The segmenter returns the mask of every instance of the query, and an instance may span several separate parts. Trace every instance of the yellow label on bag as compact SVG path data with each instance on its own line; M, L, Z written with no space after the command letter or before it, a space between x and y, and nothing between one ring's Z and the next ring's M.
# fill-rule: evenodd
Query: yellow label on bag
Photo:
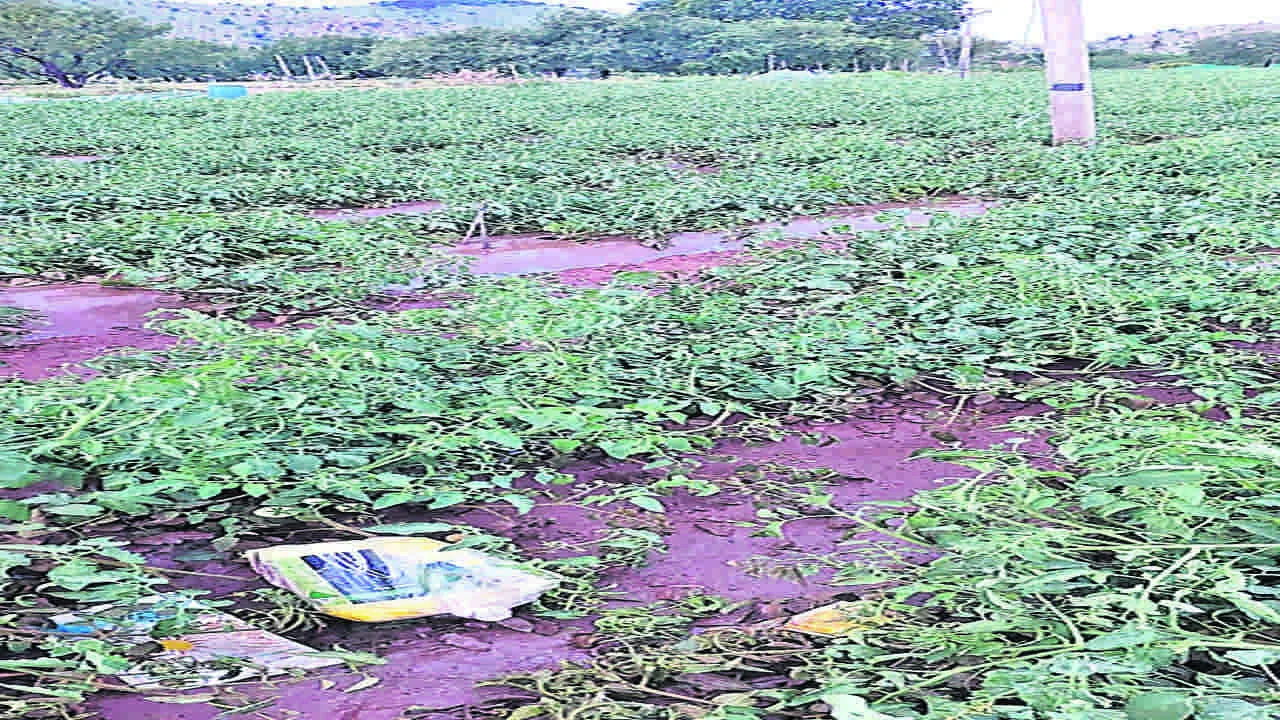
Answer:
M511 563L474 550L459 549L432 539L396 537L260 549L247 554L255 570L271 583L299 595L323 613L352 621L381 622L444 614L484 620L499 620L509 618L513 607L530 602L559 583L554 575L529 571Z

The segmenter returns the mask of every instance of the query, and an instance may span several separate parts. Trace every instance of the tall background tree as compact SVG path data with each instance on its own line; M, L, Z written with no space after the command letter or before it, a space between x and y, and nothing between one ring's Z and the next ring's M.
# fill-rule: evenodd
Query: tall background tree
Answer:
M105 9L66 6L39 0L0 0L0 71L12 77L52 82L71 88L81 87L89 81L123 68L129 48L141 41L162 35L168 27L150 25Z

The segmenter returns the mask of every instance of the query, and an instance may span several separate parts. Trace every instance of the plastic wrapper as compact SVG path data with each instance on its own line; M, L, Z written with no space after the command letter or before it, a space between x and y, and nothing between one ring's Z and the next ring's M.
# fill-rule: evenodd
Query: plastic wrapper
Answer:
M478 551L452 548L448 544L426 538L374 538L365 540L276 547L251 551L247 556L254 569L269 582L296 594L324 614L359 622L382 622L445 614L486 621L500 621L511 617L513 608L533 601L559 583L557 576L531 571Z
M893 615L883 613L876 603L844 601L822 606L793 617L783 626L785 629L817 636L841 636L886 625L894 620Z
M339 665L343 660L320 653L304 645L252 626L237 618L180 595L169 594L142 599L136 606L103 605L51 618L57 633L72 635L107 635L117 642L145 643L156 642L161 650L139 661L117 675L122 682L140 690L185 689L214 686ZM179 634L165 631L167 625L182 629Z

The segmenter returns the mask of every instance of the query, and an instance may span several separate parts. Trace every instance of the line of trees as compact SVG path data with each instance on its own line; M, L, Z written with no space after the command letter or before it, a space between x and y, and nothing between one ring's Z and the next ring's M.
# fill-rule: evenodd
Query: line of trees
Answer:
M933 46L919 39L925 34L954 28L963 0L727 0L650 0L636 13L621 15L579 10L562 11L529 28L508 29L477 28L404 40L340 37L289 38L262 48L239 48L202 41L164 37L169 28L148 25L106 10L58 5L48 0L0 0L0 73L10 77L38 79L75 87L102 76L199 80L229 80L276 72L279 56L294 64L304 57L320 57L336 76L425 75L494 68L524 74L569 72L740 73L779 67L863 70L928 66Z
M650 11L620 17L601 13L563 12L532 28L508 32L481 29L380 43L370 52L368 69L374 73L419 75L488 68L513 69L520 73L563 73L569 70L679 74L731 74L767 70L770 66L811 69L866 70L917 66L926 59L928 46L920 40L891 37L867 37L845 22L766 19L727 22L687 16L672 16Z
M645 0L634 14L622 15L579 10L561 11L530 27L517 29L478 28L401 40L338 36L287 38L267 47L240 48L203 41L164 37L168 30L105 10L60 5L48 0L0 0L0 77L35 79L75 88L102 76L179 80L232 80L277 73L281 59L300 71L303 58L322 58L325 70L341 77L420 76L497 68L504 73L629 72L673 74L734 74L761 71L775 67L848 71L934 69L945 65L958 51L954 29L965 0ZM1192 57L1201 62L1268 65L1280 58L1280 33L1258 33L1205 39ZM1008 44L978 41L974 60L980 65L1036 64L1034 54L1010 52ZM1095 52L1098 66L1142 66L1141 58Z
M846 22L855 26L867 37L891 37L913 39L941 30L954 30L960 26L960 14L966 0L647 0L639 5L639 11L696 17L725 21L775 19Z

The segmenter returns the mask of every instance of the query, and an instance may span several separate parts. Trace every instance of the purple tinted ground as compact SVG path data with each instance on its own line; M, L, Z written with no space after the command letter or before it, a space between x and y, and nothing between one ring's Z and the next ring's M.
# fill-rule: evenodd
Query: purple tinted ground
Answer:
M512 696L510 688L475 688L475 683L588 658L590 620L544 621L524 611L517 615L528 622L516 630L478 622L436 617L391 627L335 622L316 644L337 643L348 649L376 651L388 664L365 670L383 681L375 687L349 695L337 692L360 678L337 670L267 687L241 688L252 699L276 698L267 716L360 720L396 720L412 707L440 718L466 718L464 708ZM684 494L666 499L666 553L654 554L646 567L613 571L604 579L620 593L615 606L639 604L705 593L755 603L757 617L765 619L819 605L843 590L817 576L802 584L748 572L751 558L784 558L833 553L850 526L843 521L817 518L789 524L784 538L754 537L755 505L745 494L722 494L700 499ZM837 506L851 508L875 500L902 500L953 478L970 476L964 469L910 456L921 450L945 446L934 434L950 433L945 442L980 448L996 445L1016 436L996 429L1015 417L1042 411L1042 407L996 403L950 422L936 402L904 400L870 408L848 422L792 428L796 433L781 441L752 445L739 441L721 443L708 457L707 477L726 476L742 464L776 463L799 469L827 468L857 479L834 488ZM538 507L526 515L472 510L447 519L511 537L527 554L536 555L550 543L557 547L583 547L607 527L599 512L578 507ZM92 706L110 720L212 720L221 710L205 705L181 706L151 702L139 696L100 696ZM637 468L620 463L610 467L579 468L576 472L585 482L603 473L613 482L631 477L641 482ZM220 580L193 584L223 594L262 585L254 579L241 584ZM234 561L204 565L201 571L249 577L246 568ZM804 444L800 433L819 433L837 441L820 446ZM168 553L147 545L157 565L169 565ZM322 690L321 678L336 681L336 690Z
M651 247L625 236L597 238L582 242L535 234L498 237L469 242L456 248L455 253L472 257L471 272L485 275L513 275L560 272L562 281L577 285L603 283L619 271L678 272L736 262L746 245L743 236L750 233L776 232L782 239L816 238L839 229L843 234L891 229L896 221L879 217L886 213L900 212L907 226L921 227L928 224L934 216L943 213L964 217L974 217L986 213L995 203L974 198L946 197L917 202L836 208L821 216L796 218L784 223L763 223L732 231L683 232L670 235L662 247Z
M150 311L185 306L179 296L147 290L80 282L0 289L0 305L35 310L45 317L31 325L15 347L0 347L0 376L37 380L68 372L80 375L91 374L79 364L118 348L156 350L172 346L174 338L143 329ZM688 277L705 268L747 261L740 231L676 233L663 248L653 248L627 237L598 238L589 242L578 242L542 235L500 236L460 245L454 252L473 257L471 269L475 274L504 275L558 273L557 279L565 284L584 286L605 284L620 271L646 271ZM815 238L835 229L852 232L885 230L894 224L879 217L884 213L900 211L906 224L917 227L928 223L934 215L943 212L963 217L982 215L994 203L974 198L944 197L917 202L836 208L821 217L800 217L785 223L764 223L744 229L754 232L777 231L783 239ZM338 220L357 220L396 214L425 214L441 209L441 203L430 201L375 208L351 208L314 211L311 217ZM391 311L433 306L434 300L417 301L405 298L386 308Z
M366 670L382 682L362 692L341 694L362 676L327 670L302 679L239 688L248 698L276 700L256 717L352 720L392 720L417 707L414 717L466 718L465 708L511 695L509 688L476 688L476 683L589 658L590 618L553 622L525 612L512 628L443 617L383 626L335 622L319 636L299 638L318 646L377 652L388 662ZM681 495L666 499L665 539L670 551L652 556L646 567L611 571L604 580L619 592L614 605L641 604L693 594L710 594L753 603L758 617L768 618L821 604L839 592L821 573L802 584L749 572L752 558L784 559L831 552L851 527L839 520L811 519L788 524L783 538L757 537L749 526L757 509L748 495L726 493L704 498ZM1038 413L1044 408L995 403L965 417L939 419L938 403L926 400L883 401L843 423L797 428L788 439L756 445L727 441L708 454L705 475L727 477L740 465L775 463L799 469L826 468L857 479L834 488L837 505L850 508L875 500L902 500L967 471L911 455L949 442L984 448L1010 437L995 429L1015 416ZM41 310L48 322L27 338L28 344L0 355L11 364L0 371L33 379L54 374L63 362L79 362L118 346L165 347L172 339L141 329L147 312L179 304L172 295L89 285L63 285L10 291L22 296L0 295L0 303ZM478 271L512 274L560 271L559 280L574 284L600 284L618 272L644 270L682 275L719 264L743 261L742 244L725 233L691 233L675 236L669 249L652 249L622 238L582 244L544 238L494 238L491 247L462 249L477 256ZM444 518L509 537L530 556L552 556L583 548L608 526L599 512L571 506L550 506L520 516L475 510ZM191 548L207 548L208 537L179 529L138 539L134 546L154 564L221 576L178 576L174 587L203 589L218 597L265 586L236 558L178 561ZM88 709L109 720L209 720L223 711L209 705L166 705L128 694L96 697ZM790 237L815 237L838 225L866 231L888 227L874 216L901 205L846 210L825 218L803 218L784 225L760 226ZM584 482L605 473L614 481L645 482L634 466L577 468ZM934 208L978 215L986 206L932 203ZM798 433L821 433L836 441L818 446L803 444ZM387 309L408 309L424 305L408 300ZM911 225L928 221L916 211L906 218ZM334 689L323 689L321 680L336 682Z
M175 295L140 289L106 286L93 283L60 283L0 290L0 306L24 308L39 314L39 318L27 324L27 332L11 347L0 347L0 378L8 376L34 380L50 377L64 371L85 376L88 371L77 364L100 356L113 349L129 347L146 350L164 349L174 344L174 338L147 330L143 327L149 313L156 310L181 307L181 298Z

